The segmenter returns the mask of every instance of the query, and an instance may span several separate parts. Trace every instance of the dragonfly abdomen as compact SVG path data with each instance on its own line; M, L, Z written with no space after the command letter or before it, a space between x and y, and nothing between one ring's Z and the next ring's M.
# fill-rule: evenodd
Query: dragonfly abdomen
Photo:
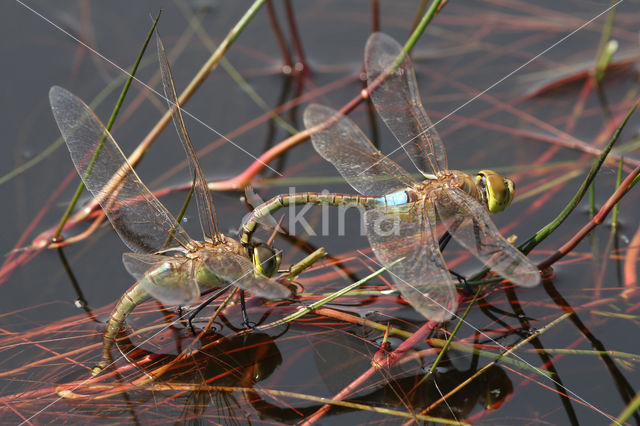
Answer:
M405 204L411 201L408 194L406 190L401 190L386 195L378 198L381 205L394 206Z
M274 213L281 208L289 206L310 204L315 205L328 205L342 207L352 207L360 209L367 209L386 205L386 201L385 197L379 197L349 194L329 193L303 192L305 193L283 194L277 196L255 208L251 215L243 227L243 233L241 239L241 243L245 245L249 244L252 235L261 219Z
M150 296L139 280L123 294L110 316L103 339L103 360L93 369L92 374L96 375L107 366L107 362L110 358L110 350L115 341L115 338L122 326L126 318L133 310L138 305L150 297Z

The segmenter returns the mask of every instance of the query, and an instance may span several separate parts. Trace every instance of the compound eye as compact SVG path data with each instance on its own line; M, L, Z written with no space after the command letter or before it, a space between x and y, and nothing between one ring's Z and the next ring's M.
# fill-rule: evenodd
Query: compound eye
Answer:
M254 265L255 270L264 276L269 277L273 276L278 271L280 264L282 255L280 251L273 248L264 243L259 243L253 247L252 254L252 262Z
M515 185L510 179L504 178L495 172L488 170L481 170L476 177L476 183L481 191L483 192L483 197L490 212L495 213L502 211L512 202L515 189Z

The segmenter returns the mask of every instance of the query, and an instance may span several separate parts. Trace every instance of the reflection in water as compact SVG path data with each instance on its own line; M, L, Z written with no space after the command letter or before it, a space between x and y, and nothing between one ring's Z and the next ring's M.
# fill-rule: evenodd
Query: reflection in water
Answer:
M192 423L205 418L227 423L244 422L255 418L257 412L261 418L287 423L299 422L320 408L322 404L302 405L298 402L274 404L265 400L259 390L249 390L269 377L284 360L272 337L264 333L255 333L227 338L211 331L202 338L199 350L172 367L159 383L181 387L170 399L176 405L181 405L179 423ZM426 368L418 361L381 371L376 380L363 386L364 391L346 400L377 407L386 407L418 413L475 373L478 368L478 358L473 356L470 368L463 370L457 368L446 357L434 374L426 378ZM316 365L331 392L338 392L366 368L372 358L363 349L363 340L347 333L337 333L328 341L313 341ZM495 409L514 391L512 384L503 368L493 366L463 389L427 414L445 418L465 419L476 409ZM150 371L175 360L180 350L188 346L193 337L187 330L174 330L177 340L169 339L174 348L165 347L160 353L136 347L130 339L120 340L119 350L128 354L128 360L143 371ZM243 393L202 390L201 386L223 386L244 388ZM329 412L329 416L353 411L346 407L333 407ZM364 342L370 350L372 344Z
M245 393L245 402L237 400L235 393L199 389L200 385L250 388L270 376L282 362L282 356L270 335L263 333L253 333L242 336L235 336L228 339L218 333L210 332L201 337L201 349L177 363L163 377L158 383L181 385L193 385L193 390L182 393L183 396L174 398L173 403L182 402L183 407L178 419L179 423L191 423L205 413L209 408L219 411L219 421L232 422L250 415L246 410L246 402L253 398L253 394ZM181 348L187 348L194 337L189 330L174 330L175 341L177 352L171 354L152 352L135 346L131 340L125 339L119 342L119 349L127 355L127 359L136 365L143 371L149 371L175 361Z
M361 387L369 392L362 392L348 400L380 407L392 408L415 413L419 413L470 377L481 367L478 356L471 356L470 366L464 370L457 367L445 356L433 375L427 376L430 365L424 362L433 362L433 357L427 360L417 357L410 361L396 364L389 369L385 369ZM348 385L368 367L373 356L372 348L379 347L381 343L379 339L366 342L357 334L344 333L336 336L330 340L319 340L314 343L315 353L323 355L315 357L317 368L323 375L323 379L332 394L338 393ZM498 366L494 366L444 402L426 414L430 416L462 420L469 416L476 407L483 409L493 409L499 407L513 391L512 383L504 370ZM391 351L402 341L390 337ZM347 409L333 406L329 413L337 414ZM410 353L406 358L411 359Z
M452 367L449 371L436 373L424 381L424 374L395 379L385 383L378 389L344 401L370 405L368 406L390 408L418 413L427 407L475 373L470 370L460 371ZM440 404L428 413L429 416L462 420L469 416L476 407L486 410L498 408L513 391L513 386L505 371L497 366L493 366L462 390L447 400L446 404ZM259 405L254 402L253 406L260 412L263 417L287 423L300 422L304 417L315 413L322 405L299 407L293 409L281 408L261 400ZM355 409L341 406L333 406L326 416L338 415ZM256 393L255 401L260 397Z

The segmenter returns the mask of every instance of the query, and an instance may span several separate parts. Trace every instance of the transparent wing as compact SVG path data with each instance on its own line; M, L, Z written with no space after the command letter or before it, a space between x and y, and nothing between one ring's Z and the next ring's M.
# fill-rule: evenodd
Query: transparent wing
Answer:
M222 240L218 230L216 214L211 194L209 190L205 176L200 166L194 149L187 132L175 88L169 63L160 37L156 33L157 39L157 49L161 72L164 91L168 106L172 111L172 118L180 140L189 160L190 169L194 177L195 191L200 223L205 237L211 241L218 242Z
M394 39L383 33L374 33L369 37L365 50L365 64L369 88L371 92L370 96L377 111L395 136L414 164L424 175L435 173L448 169L445 148L432 122L426 113L422 105L411 60L403 51L401 46ZM397 60L403 61L394 69Z
M404 297L414 308L428 319L436 321L446 321L453 316L458 304L457 293L439 249L435 231L435 212L433 206L423 204L423 201L395 207L385 207L369 210L364 213L366 231L372 248L379 261L387 267L399 258L405 258L389 268L395 284Z
M146 272L161 265L169 259L167 256L157 254L133 253L125 252L122 256L123 263L127 272L137 280L139 280L144 276Z
M128 271L133 275L138 274L145 264L149 264L151 268L146 270L138 280L139 282L150 295L164 304L169 306L190 304L197 302L200 296L200 290L195 275L195 265L194 260L182 257L140 254L129 253L122 257Z
M335 166L338 171L355 190L364 195L375 196L381 196L412 185L416 182L404 169L383 155L368 139L354 122L337 111L331 108L316 104L311 104L305 110L303 119L306 127L310 131L313 127L323 125L311 134L313 146L320 155Z
M290 291L285 287L274 280L255 276L253 264L246 258L234 253L228 252L223 253L218 253L207 256L203 259L204 265L208 268L210 272L231 284L244 290L249 290L252 294L269 299L286 298L290 296Z
M57 85L50 89L49 98L53 114L71 155L72 160L85 185L100 204L122 240L132 250L138 252L154 252L163 248L169 232L173 232L176 241L181 245L185 246L189 244L190 238L169 212L141 181L112 137L89 107L73 94Z
M485 207L458 188L451 188L437 197L435 203L440 217L446 220L448 226L448 230L454 239L492 270L513 283L526 287L532 287L540 283L540 273L528 258L502 237Z

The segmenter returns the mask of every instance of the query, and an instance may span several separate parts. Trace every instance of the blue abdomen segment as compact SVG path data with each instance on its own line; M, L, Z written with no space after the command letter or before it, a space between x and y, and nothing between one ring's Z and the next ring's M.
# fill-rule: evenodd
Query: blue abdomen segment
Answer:
M386 203L386 205L393 206L400 205L408 203L408 198L406 190L402 190L391 193L379 198L382 203Z

